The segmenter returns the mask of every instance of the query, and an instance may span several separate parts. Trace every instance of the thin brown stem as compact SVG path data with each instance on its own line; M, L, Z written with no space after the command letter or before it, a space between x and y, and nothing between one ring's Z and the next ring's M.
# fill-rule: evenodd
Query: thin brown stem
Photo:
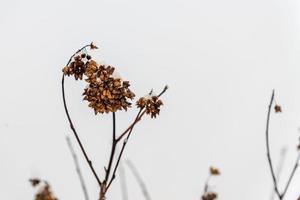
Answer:
M144 197L147 200L151 200L151 198L147 188L146 185L138 172L137 168L134 165L130 160L127 160L126 163L134 176L138 183L138 184L140 187Z
M281 195L282 199L283 199L287 191L292 180L299 165L300 156L300 152L298 155L292 171L289 177L288 181L282 194Z
M279 180L281 176L282 170L283 168L286 155L287 148L285 147L281 149L280 158L278 164L276 168L276 174L277 180L279 183ZM273 200L275 196L275 192L272 186L271 197L270 195L270 200Z
M143 109L140 109L136 117L135 118L135 119L131 125L116 139L118 143L133 127L141 120L141 118L143 115L140 116L141 113Z
M89 45L86 45L79 49L72 55L68 61L67 65L66 65L67 67L75 55L82 51L84 49L88 47L91 47L91 44L87 44Z
M73 158L73 159L76 169L77 174L79 178L82 189L85 199L85 200L89 200L89 198L86 186L84 181L83 176L80 169L79 164L76 153L75 152L69 137L67 136L66 138L69 149Z
M269 136L269 128L270 118L271 110L274 99L274 89L271 96L271 99L269 104L267 117L266 126L266 140L267 156L270 169L274 186L274 188L275 192L280 200L282 200L282 197L280 193L278 188L278 184L276 179L272 162L270 153Z
M75 128L71 119L68 109L66 101L65 93L64 80L65 74L64 76L63 74L61 83L62 87L62 94L64 109L67 116L68 122L69 120L70 127L76 139L76 140L79 145L82 152L90 168L98 184L101 185L101 182L94 168L93 167L92 163L87 154L83 146ZM90 46L91 45L86 45L80 49L73 54L70 58L67 64L68 66L74 56L85 48Z
M131 134L134 127L133 125L129 132L126 138L124 139L123 144L121 148L121 150L118 157L113 171L112 176L109 182L108 183L107 189L109 188L115 177L116 172L120 162L122 156L128 140ZM141 108L140 110L136 118L136 119L142 117L140 116L141 114L140 114L142 110ZM145 113L141 113L143 114Z
M158 96L159 97L165 93L169 87L166 85L163 90L162 90Z
M113 112L113 126L112 143L111 153L110 155L108 167L106 171L105 181L107 184L107 180L108 181L111 169L114 157L117 143L116 136L116 121L115 112Z

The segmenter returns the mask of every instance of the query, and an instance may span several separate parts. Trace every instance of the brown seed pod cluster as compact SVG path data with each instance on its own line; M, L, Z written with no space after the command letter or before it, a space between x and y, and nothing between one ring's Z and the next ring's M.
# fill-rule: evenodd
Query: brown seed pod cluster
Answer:
M103 65L99 65L96 61L93 60L91 56L84 53L79 54L81 55L75 55L72 59L69 65L63 68L64 75L69 76L74 76L76 80L82 80L84 76L87 78L84 80L88 83L86 88L83 93L84 99L89 102L89 106L94 110L95 114L102 113L116 112L118 110L127 110L132 104L128 101L133 99L135 95L129 88L130 85L128 81L123 81L122 79L114 77L115 68L110 66ZM97 48L92 42L91 49Z
M115 112L122 109L127 110L127 108L131 106L131 104L127 99L133 99L135 95L129 88L130 85L128 81L123 81L119 78L113 78L114 67L101 65L98 67L95 65L91 65L87 70L86 74L89 78L85 80L89 83L83 94L84 96L84 100L87 100L89 103L89 107L94 108L95 114L100 113L104 113Z
M146 110L146 114L148 114L152 117L150 118L156 118L157 114L158 116L160 112L160 106L164 105L163 104L163 102L157 97L159 96L152 95L150 94L145 97L141 97L136 103L137 107L140 108L145 108Z
M208 192L203 195L202 196L202 200L213 200L217 199L217 194L213 192Z
M49 184L45 181L41 181L40 179L34 178L29 180L31 184L33 187L37 187L40 186L40 187L36 195L35 196L35 200L58 200L58 199L54 197L51 191L51 188Z
M78 55L74 57L72 62L67 66L63 68L63 73L68 76L73 75L75 79L76 80L80 79L81 81L83 77L83 75L85 72L87 67L91 61L91 56L84 53L80 54L82 55Z

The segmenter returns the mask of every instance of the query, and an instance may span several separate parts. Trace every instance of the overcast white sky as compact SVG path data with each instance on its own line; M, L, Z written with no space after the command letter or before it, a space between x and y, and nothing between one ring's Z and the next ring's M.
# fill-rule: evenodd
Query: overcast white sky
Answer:
M1 72L0 87L1 91L0 118L0 200L33 199L34 192L27 180L34 175L49 180L58 198L62 200L82 200L83 196L64 136L71 134L63 108L60 87L61 71L71 54L80 47L93 41L101 48L95 53L98 60L115 66L124 79L130 80L133 90L138 96L143 95L152 88L159 90L167 83L171 89L163 96L164 106L157 120L144 119L135 130L124 156L132 160L145 180L153 199L179 199L199 200L209 165L219 166L223 174L212 182L223 200L262 200L269 199L272 183L267 161L264 136L266 113L272 88L276 89L276 99L283 109L283 114L271 116L271 138L272 154L276 165L282 146L289 146L280 187L284 185L296 156L295 147L298 143L300 120L300 4L298 0L184 0L154 0L150 1L132 0L125 1L107 0L84 1L68 0L43 1L39 0L12 0L0 2L0 42ZM79 133L99 174L107 163L111 132L111 115L94 116L92 111L81 100L83 86L68 78L66 82L68 100L73 118ZM91 199L96 199L98 192L97 185L73 140L81 162ZM131 175L127 173L130 200L141 199L142 195ZM126 113L117 113L119 131L123 130L136 113L134 109ZM299 196L300 172L299 170L285 198L291 200ZM119 184L117 180L109 192L108 199L121 199Z

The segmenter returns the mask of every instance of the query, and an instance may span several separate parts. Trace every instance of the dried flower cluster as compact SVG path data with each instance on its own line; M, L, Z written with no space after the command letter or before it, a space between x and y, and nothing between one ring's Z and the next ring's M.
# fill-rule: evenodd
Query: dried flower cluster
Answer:
M94 61L91 56L85 53L81 53L81 51L77 51L79 52L73 56L70 63L62 70L65 76L74 76L75 80L82 80L85 75L85 81L87 82L87 86L83 92L84 100L89 101L89 106L94 110L95 114L102 113L116 112L118 110L126 110L131 106L131 102L128 100L132 100L136 96L129 88L129 81L123 81L122 79L114 77L115 68L111 66L101 65ZM160 111L160 108L163 104L161 100L157 96L151 95L147 95L147 97L141 97L137 102L137 107L145 109L146 113L147 114L151 115L151 118L156 118ZM91 49L97 49L97 47L92 43L89 45Z
M67 66L63 68L63 74L69 76L74 76L76 80L82 80L84 75L86 77L85 81L88 83L86 88L83 93L84 99L89 102L89 106L94 110L95 114L102 113L116 112L118 110L127 110L132 104L128 101L133 99L135 95L129 88L130 85L128 81L124 81L119 78L115 78L114 75L115 68L110 66L100 65L95 61L93 60L91 56L84 53L79 54L81 55L75 55ZM93 43L90 46L92 50L97 48Z
M51 188L49 184L45 181L41 181L40 179L34 178L29 180L31 184L33 187L37 187L40 186L36 195L35 196L35 200L58 200L58 199L54 197L51 191Z
M127 99L133 99L135 95L129 88L130 85L128 81L123 81L119 78L115 78L112 76L115 69L114 67L101 65L99 67L96 65L92 65L92 67L88 68L87 73L88 78L87 81L89 83L83 94L84 96L84 100L87 100L89 103L89 107L94 108L95 114L100 113L116 112L118 110L123 110L121 109L128 110L126 109L132 105Z
M144 97L142 97L138 100L136 104L138 108L145 108L146 110L146 114L152 115L151 116L151 118L156 118L160 111L160 106L164 105L163 104L163 102L156 96L150 94Z
M202 200L213 200L217 199L217 193L212 192L208 192L206 193L202 196Z
M68 76L73 75L75 78L75 80L79 80L78 79L82 80L83 76L84 72L85 74L86 69L89 64L89 60L91 59L91 56L84 53L83 53L80 55L75 56L73 61L67 66L63 68L63 73Z

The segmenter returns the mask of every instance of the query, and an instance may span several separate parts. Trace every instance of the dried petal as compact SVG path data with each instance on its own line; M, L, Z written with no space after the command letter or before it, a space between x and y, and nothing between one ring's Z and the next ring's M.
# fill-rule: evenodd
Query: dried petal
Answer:
M90 45L90 49L98 49L98 47L92 42Z
M213 175L220 175L220 173L219 169L218 169L214 167L210 167L210 174Z

